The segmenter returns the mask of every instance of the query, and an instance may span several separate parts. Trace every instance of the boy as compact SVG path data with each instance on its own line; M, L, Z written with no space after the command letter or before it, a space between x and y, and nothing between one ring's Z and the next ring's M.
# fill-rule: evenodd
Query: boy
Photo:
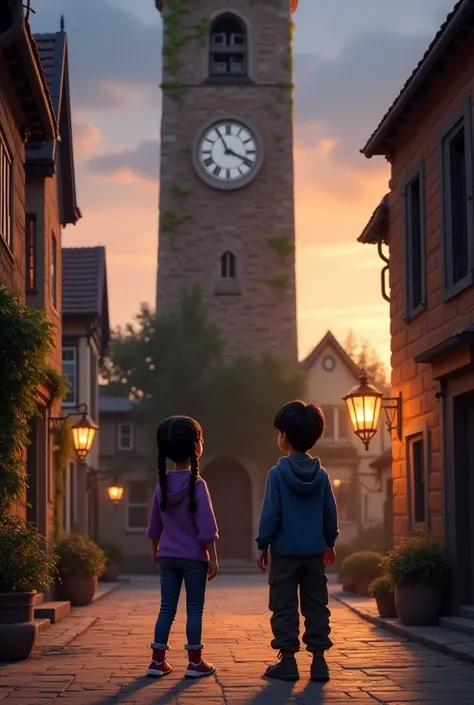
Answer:
M313 657L311 668L311 680L322 682L329 681L329 670L324 657L325 651L331 648L327 584L325 566L335 562L335 543L339 533L336 503L328 475L317 458L313 458L308 452L322 436L325 424L323 412L318 406L294 400L282 407L275 417L274 425L278 433L278 445L285 455L269 472L261 512L257 545L260 552L258 563L260 569L266 573L269 568L269 608L272 612L271 625L274 637L271 647L279 651L279 662L266 670L265 677L295 682L299 677L295 654L299 649L298 587L299 588L301 612L305 620L305 633L302 640ZM271 553L270 564L268 556L269 548Z

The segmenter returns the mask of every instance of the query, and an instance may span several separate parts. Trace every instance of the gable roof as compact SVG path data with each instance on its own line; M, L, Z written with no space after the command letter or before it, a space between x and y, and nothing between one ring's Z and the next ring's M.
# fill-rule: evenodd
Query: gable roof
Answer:
M389 215L388 202L389 194L386 194L376 208L361 234L358 238L358 242L365 244L376 244L380 242L387 245L388 237Z
M313 366L327 345L332 346L335 351L342 361L355 376L359 378L361 371L332 333L330 330L325 335L312 351L300 364L303 369L309 371Z
M436 77L442 70L444 61L453 51L455 45L467 37L470 29L474 24L474 0L458 0L442 25L420 61L405 83L401 91L376 128L361 151L368 158L377 155L386 155L390 153L391 143L399 128L406 120L412 108L419 98L421 93L426 91Z
M31 171L45 171L49 176L54 173L56 161L59 155L60 163L59 173L61 180L61 225L74 224L82 217L77 202L73 148L67 41L63 20L61 18L61 29L58 33L40 34L34 34L34 40L50 94L54 112L59 128L60 140L55 139L38 145L32 145L27 150L27 168Z
M81 318L95 322L99 325L102 335L101 343L104 351L110 338L106 260L106 252L103 246L96 247L70 248L62 248L62 315L64 320Z

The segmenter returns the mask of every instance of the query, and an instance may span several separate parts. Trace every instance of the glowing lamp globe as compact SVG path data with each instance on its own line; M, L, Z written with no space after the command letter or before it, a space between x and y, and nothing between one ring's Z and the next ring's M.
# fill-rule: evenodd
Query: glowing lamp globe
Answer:
M107 487L107 492L110 502L115 505L118 505L122 499L124 492L124 487L118 483L114 483Z
M71 428L75 450L80 460L84 460L87 456L91 448L98 426L92 422L87 413L88 412L84 412L80 420L75 424Z
M337 489L341 486L341 481L339 478L335 478L332 482L334 488Z
M378 425L383 395L378 389L368 382L368 378L365 372L362 370L359 379L359 384L343 397L347 407L354 433L360 438L364 445L366 450L368 450L370 442L378 430Z

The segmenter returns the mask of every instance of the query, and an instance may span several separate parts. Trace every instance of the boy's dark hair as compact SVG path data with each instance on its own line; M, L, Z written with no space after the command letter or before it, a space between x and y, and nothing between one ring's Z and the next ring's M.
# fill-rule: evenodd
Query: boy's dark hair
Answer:
M194 512L196 508L195 493L196 484L199 477L199 461L196 451L196 446L202 438L202 429L198 422L188 416L173 416L164 420L159 426L157 432L157 440L158 454L157 458L158 474L162 497L160 507L162 511L166 511L167 499L167 485L166 462L167 457L176 463L190 460L191 478L189 489L189 511Z
M285 404L277 413L274 420L274 428L281 432L285 433L286 437L293 448L298 452L304 453L310 450L322 436L325 426L325 420L323 412L321 408L312 403L307 404L301 401L297 400Z

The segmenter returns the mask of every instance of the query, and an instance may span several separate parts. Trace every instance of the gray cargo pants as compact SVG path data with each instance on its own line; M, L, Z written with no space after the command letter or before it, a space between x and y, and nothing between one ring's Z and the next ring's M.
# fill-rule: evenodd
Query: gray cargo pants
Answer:
M331 648L332 644L330 637L330 612L328 608L328 599L327 580L323 556L271 556L269 575L269 608L272 613L271 624L274 638L270 644L274 650L296 653L300 649L299 632L298 589L299 587L300 608L305 621L305 632L302 639L309 653L323 652Z

